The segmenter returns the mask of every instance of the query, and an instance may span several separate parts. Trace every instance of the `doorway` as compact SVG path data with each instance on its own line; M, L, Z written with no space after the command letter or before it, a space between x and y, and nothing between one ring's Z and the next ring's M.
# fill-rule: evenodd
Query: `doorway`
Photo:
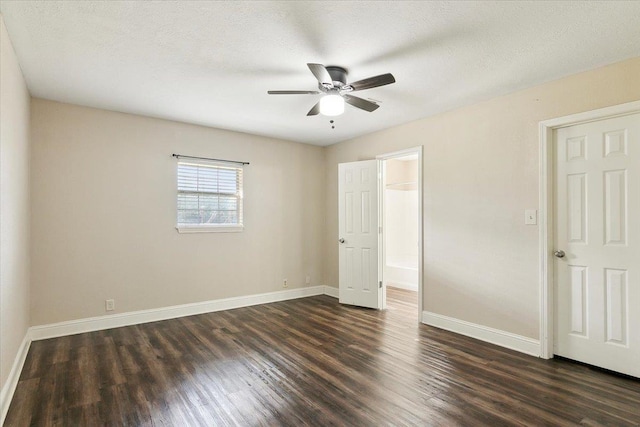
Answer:
M375 160L365 160L338 164L338 218L339 302L343 304L378 309L388 309L387 298L391 303L391 309L401 313L407 310L414 314L405 318L421 322L423 303L422 180L422 146L377 156ZM390 215L393 222L385 225L385 217ZM391 208L385 208L385 202L389 198ZM409 232L407 236L397 234Z
M541 128L542 175L541 180L541 237L542 245L541 356L547 358L558 355L640 378L637 361L640 356L640 341L638 333L640 314L630 309L640 303L640 271L638 267L640 232L637 222L640 206L638 183L640 152L640 101L543 122Z
M380 222L382 229L380 236L380 268L383 296L383 308L400 314L404 318L420 321L422 309L421 262L422 257L421 234L422 223L421 206L421 147L378 156L381 174L379 193Z

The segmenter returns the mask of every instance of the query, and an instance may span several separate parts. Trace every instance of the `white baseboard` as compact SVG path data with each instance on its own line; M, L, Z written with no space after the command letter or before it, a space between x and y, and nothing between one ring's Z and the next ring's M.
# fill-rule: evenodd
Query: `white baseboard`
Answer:
M339 298L339 289L335 287L329 286L324 286L324 294L334 298Z
M540 341L534 339L472 323L431 312L423 311L422 316L422 323L467 336L530 355L540 357Z
M20 346L6 381L0 392L0 426L3 424L16 388L30 347L31 341L29 337L29 333L27 332Z
M152 322L187 316L219 311L312 296L325 294L325 287L320 285L311 287L301 288L215 300L124 313L94 317L30 327L29 335L32 340L39 340L63 336Z

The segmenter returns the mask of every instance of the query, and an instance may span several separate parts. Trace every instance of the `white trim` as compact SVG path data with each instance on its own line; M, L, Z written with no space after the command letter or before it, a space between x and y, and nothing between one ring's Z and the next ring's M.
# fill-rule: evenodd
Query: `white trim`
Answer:
M377 240L377 276L376 285L378 285L378 309L383 310L387 310L387 298L386 287L383 287L386 255L386 247L384 243L384 235L386 231L384 227L385 221L384 217L385 215L385 194L386 172L386 163L382 160L376 158L377 178L376 184L377 196Z
M4 386L0 392L0 425L3 425L7 414L23 368L31 342L29 331L28 330L19 348L13 364Z
M31 327L29 333L32 340L39 340L57 337L120 327L164 320L255 305L282 301L325 294L325 286L314 286L311 287L292 289L267 293L236 297L151 309L68 321Z
M324 286L324 294L331 297L335 298L339 298L339 288L330 286Z
M640 100L626 103L574 114L539 122L546 127L555 129L589 122L602 120L604 118L610 118L633 114L640 111Z
M443 329L503 347L507 348L533 356L539 356L540 342L534 339L492 328L438 314L425 311L422 314L422 323Z
M540 215L539 236L539 259L540 289L539 293L540 327L540 358L552 358L554 338L553 333L554 326L553 315L553 264L552 255L554 239L553 234L553 185L554 181L553 170L553 131L559 128L620 116L634 114L640 112L640 100L627 103L543 121L539 125L539 151L540 165L539 188Z
M243 225L222 226L220 225L216 226L208 225L198 225L196 226L177 226L176 229L180 234L197 233L234 232L241 232L245 229Z
M417 154L422 152L422 146L417 146L408 148L392 152L381 154L376 156L376 159L381 160L385 160L393 158L409 156L410 155Z
M540 303L539 311L540 315L539 323L540 357L548 359L553 357L553 310L549 310L548 307L553 307L553 293L549 285L553 280L553 269L548 267L553 265L551 258L553 242L553 215L548 215L553 209L553 200L548 197L553 194L552 184L553 186L553 160L549 157L553 156L553 150L548 146L552 143L553 135L553 130L540 123L540 135L541 139L539 153L540 171L539 194L539 269L540 289L539 293Z
M384 160L415 154L418 156L418 213L419 217L418 230L418 236L419 240L418 245L419 252L418 257L418 318L421 318L423 312L424 272L424 239L423 230L424 226L423 191L423 145L413 147L393 152L377 155L376 159L380 162ZM382 205L384 201L384 191L378 190L382 195L379 199L379 210L383 212ZM381 247L380 254L384 249L384 243L382 240ZM380 222L382 225L383 215L380 215ZM384 282L384 277L378 279Z

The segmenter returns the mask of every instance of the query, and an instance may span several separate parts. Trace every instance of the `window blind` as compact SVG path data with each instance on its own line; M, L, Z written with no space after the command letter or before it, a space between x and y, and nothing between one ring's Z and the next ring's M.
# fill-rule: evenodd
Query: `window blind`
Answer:
M210 227L243 227L243 167L238 165L202 160L178 160L177 171L177 227Z

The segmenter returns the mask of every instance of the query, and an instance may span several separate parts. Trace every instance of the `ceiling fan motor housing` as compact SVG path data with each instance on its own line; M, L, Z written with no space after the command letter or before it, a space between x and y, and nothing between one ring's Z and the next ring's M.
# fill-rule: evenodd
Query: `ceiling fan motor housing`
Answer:
M346 84L347 73L348 74L346 69L341 67L335 66L327 66L326 69L331 77L333 83L335 87L340 88Z

